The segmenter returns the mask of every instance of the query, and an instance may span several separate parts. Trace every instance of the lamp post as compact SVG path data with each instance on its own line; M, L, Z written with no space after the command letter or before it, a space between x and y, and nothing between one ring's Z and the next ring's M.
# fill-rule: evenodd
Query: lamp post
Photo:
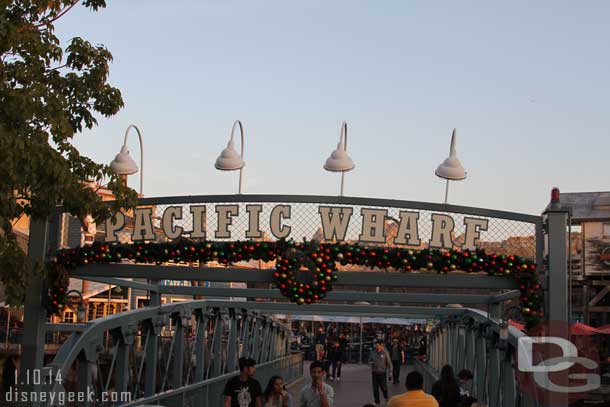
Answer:
M110 164L110 168L114 170L126 183L127 176L136 173L138 169L137 165L131 157L127 146L127 142L130 130L134 129L137 133L140 145L140 156L141 160L140 167L140 196L143 196L143 155L144 157L142 135L138 127L132 124L127 127L124 138L124 142L119 153L115 157ZM127 310L131 310L131 288L128 288L128 299Z
M143 196L143 148L142 135L138 127L134 125L129 125L125 133L124 142L119 153L115 157L110 164L110 168L114 170L121 177L126 180L126 177L137 172L138 168L136 164L129 154L127 143L129 132L132 129L136 130L140 144L141 159L140 172L140 195Z
M438 167L435 172L437 176L446 180L445 205L448 201L449 181L456 181L466 179L466 173L459 160L457 157L455 145L456 141L456 129L453 129L450 148L450 155Z
M232 127L230 138L226 148L222 150L215 163L215 168L222 171L230 171L239 170L239 179L238 194L242 194L242 183L243 167L246 165L243 159L244 155L244 130L241 121L236 120ZM239 127L241 139L241 154L238 154L234 146L234 133L237 127Z
M344 121L341 126L340 139L336 149L332 152L330 156L326 161L323 167L325 170L333 172L341 172L341 179L340 196L343 196L344 184L344 176L345 172L353 170L355 165L347 153L347 123Z

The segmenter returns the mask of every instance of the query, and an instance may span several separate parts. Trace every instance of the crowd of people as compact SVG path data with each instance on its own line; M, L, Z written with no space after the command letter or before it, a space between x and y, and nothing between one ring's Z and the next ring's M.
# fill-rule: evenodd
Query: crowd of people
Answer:
M405 381L406 391L389 399L387 384L388 373L397 382L396 370L400 371L400 365L395 366L391 353L396 350L398 341L393 341L393 350L387 351L382 340L375 343L375 351L371 353L370 361L375 404L368 404L362 407L376 407L380 405L380 390L389 407L487 407L470 396L470 389L473 378L472 372L465 370L460 371L456 376L451 366L446 365L442 368L439 380L432 385L431 394L425 393L423 389L424 379L420 372L414 371L408 373ZM287 390L281 376L271 376L264 393L259 382L254 378L255 368L255 360L247 358L239 358L240 374L226 383L224 391L224 407L333 407L335 397L334 388L325 382L326 366L320 361L313 361L309 367L310 380L300 391L296 405L294 405L291 394ZM403 358L404 354L397 352Z
M439 379L433 386L429 395L423 392L423 376L418 371L410 371L405 380L406 392L390 398L388 390L388 380L397 385L400 381L401 367L407 363L407 349L415 347L417 351L413 358L425 355L426 340L423 336L414 337L404 329L377 333L373 348L368 355L368 362L371 368L371 375L374 403L364 407L380 406L382 395L388 407L479 407L483 405L470 395L470 389L473 378L472 372L463 369L456 376L451 366L447 365L442 368ZM227 382L224 391L224 407L332 407L335 402L335 390L327 381L341 381L342 366L349 343L349 338L346 332L320 329L315 337L314 359L309 366L309 381L294 398L286 389L283 378L279 376L271 377L264 391L258 381L254 378L255 360L244 358L239 359L240 375Z

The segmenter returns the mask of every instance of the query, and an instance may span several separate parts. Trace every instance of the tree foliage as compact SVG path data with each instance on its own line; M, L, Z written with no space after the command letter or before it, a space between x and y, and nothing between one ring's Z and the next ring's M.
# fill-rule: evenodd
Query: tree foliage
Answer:
M81 154L72 144L73 137L84 129L91 129L96 123L96 115L108 117L117 113L124 105L120 91L108 83L109 65L113 57L104 46L92 44L82 38L74 37L64 49L54 31L54 23L80 2L73 0L0 0L0 184L0 276L9 303L15 305L22 304L31 270L35 267L18 247L13 229L15 222L23 216L46 218L60 205L83 221L87 214L91 214L96 222L100 222L122 207L132 207L136 202L136 193L121 183L117 176L108 166L100 164ZM92 180L109 185L117 199L109 205L103 204L100 197L85 184ZM105 0L82 0L79 5L96 11L106 6Z

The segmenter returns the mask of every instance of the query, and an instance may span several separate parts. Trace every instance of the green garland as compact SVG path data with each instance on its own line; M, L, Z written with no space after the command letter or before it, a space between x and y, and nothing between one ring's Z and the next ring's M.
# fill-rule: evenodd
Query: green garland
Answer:
M444 273L460 270L471 273L484 271L489 275L512 276L519 284L521 294L520 301L522 312L528 326L534 326L543 315L542 311L543 297L534 262L524 257L488 254L484 250L468 251L455 250L445 251L425 249L419 250L400 248L377 247L343 243L329 244L314 241L304 242L285 241L269 242L237 241L227 242L202 242L183 239L167 243L108 244L96 242L92 245L74 249L59 250L56 258L50 265L48 311L56 314L66 302L67 271L89 263L115 263L127 259L137 263L152 264L195 262L205 263L215 261L227 265L249 260L276 261L275 284L289 300L298 304L311 304L323 299L332 288L333 282L337 280L337 264L371 267L387 271L393 269L402 272L410 272L423 270ZM299 281L296 272L305 267L311 275L310 281Z

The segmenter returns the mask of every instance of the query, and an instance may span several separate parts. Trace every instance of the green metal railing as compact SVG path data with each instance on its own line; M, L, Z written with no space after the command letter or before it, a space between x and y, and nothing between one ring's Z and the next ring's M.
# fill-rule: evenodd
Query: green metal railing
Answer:
M526 335L512 326L503 325L498 317L499 305L490 306L490 314L474 309L467 309L464 314L443 319L430 334L427 350L427 363L417 361L417 369L423 374L425 390L430 391L433 383L438 379L443 365L450 365L456 374L463 369L471 370L474 376L470 392L471 396L491 407L537 407L537 402L524 393L515 379L515 352L519 338ZM500 332L504 329L508 334L508 338L501 338Z
M178 406L192 407L199 406L221 406L223 401L223 390L227 381L238 375L238 371L232 373L226 374L198 383L157 395L152 397L141 399L136 402L125 404L124 407L147 405L160 405L169 407ZM296 353L268 362L256 366L256 372L255 377L263 388L273 375L280 375L284 380L286 384L301 378L303 374L303 357L302 353Z
M206 382L205 390L210 397L215 394L216 379L237 372L239 356L253 358L261 367L261 375L266 375L269 362L285 370L286 375L292 375L299 370L291 366L299 356L289 355L290 331L288 327L252 310L234 308L230 302L198 301L188 301L160 306L152 306L91 321L86 324L75 324L77 328L59 350L51 364L45 367L44 377L62 378L43 385L45 389L57 395L79 392L85 395L93 391L95 402L85 401L78 406L97 405L119 405L161 394L167 396L187 388ZM105 402L109 395L114 395L116 402ZM154 297L150 300L154 303L159 299Z

